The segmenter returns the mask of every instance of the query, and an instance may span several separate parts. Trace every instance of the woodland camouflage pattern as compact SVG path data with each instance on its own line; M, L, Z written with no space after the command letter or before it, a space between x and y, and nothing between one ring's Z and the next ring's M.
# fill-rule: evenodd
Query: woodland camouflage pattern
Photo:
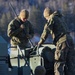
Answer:
M11 39L11 44L17 46L15 45L19 45L24 48L25 48L28 42L27 34L30 34L33 38L34 33L33 28L31 24L28 20L23 23L19 18L16 18L10 22L8 26L8 30L7 33L8 35ZM20 27L21 24L25 25L25 29L22 30Z
M65 75L65 74L64 70L66 65L67 65L68 62L67 63L67 59L70 60L68 57L70 55L69 51L70 52L74 51L74 46L73 41L70 35L69 34L68 30L67 32L67 28L66 25L67 27L66 23L65 23L63 18L61 14L57 11L54 12L54 13L50 15L48 20L44 27L43 34L42 32L41 39L40 40L41 44L45 41L48 35L48 34L52 34L51 35L53 39L53 42L56 46L55 56L54 57L55 61L54 66L54 71L55 75ZM69 66L67 66L67 67L67 71L71 73L68 74L67 72L66 75L71 75L72 71L69 70L71 69L68 69ZM68 64L70 65L72 64ZM72 68L71 66L70 68Z
M58 37L62 35L63 33L63 35L67 33L68 33L66 26L66 24L63 20L62 15L56 11L51 15L50 16L48 22L45 24L43 32L41 36L41 40L44 40L42 41L46 40L47 37L49 33L51 34L54 42L54 44L56 44ZM66 39L65 37L64 40ZM61 19L62 17L62 21Z

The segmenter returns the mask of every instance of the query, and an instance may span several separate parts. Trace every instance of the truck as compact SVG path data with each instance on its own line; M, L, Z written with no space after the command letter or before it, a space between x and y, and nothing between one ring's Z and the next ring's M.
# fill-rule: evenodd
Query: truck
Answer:
M38 66L46 66L47 68L47 65L45 65L46 61L43 57L43 51L41 50L47 49L46 52L47 50L52 48L53 49L55 48L55 46L50 44L51 45L47 44L49 45L43 44L41 47L35 46L31 48L22 49L22 51L19 46L17 46L17 50L12 50L11 48L13 47L8 47L8 43L6 42L2 36L0 36L0 75L33 75L34 73L35 68ZM12 69L9 68L8 63L8 57L7 59L9 53L10 55L10 60L12 67ZM50 56L51 60L52 65L53 63L53 53L51 49L51 53L50 51L51 55ZM50 46L51 48L49 48Z
M36 46L38 45L28 48L24 49L20 49L20 48L21 47L17 46L17 50L14 50L10 49L15 47L8 47L8 43L4 40L2 36L0 36L0 75L34 75L35 68L38 66L42 66L45 67L46 71L46 75L54 75L54 54L56 47L52 44L42 44L42 46L40 47ZM66 68L65 72L70 75L75 75L75 51L74 49L72 53L72 50L70 54L69 57L70 55L70 60L67 60L68 70ZM8 65L8 63L9 65L8 60L8 54L10 54L10 61L12 66L11 70ZM68 71L69 70L71 71Z

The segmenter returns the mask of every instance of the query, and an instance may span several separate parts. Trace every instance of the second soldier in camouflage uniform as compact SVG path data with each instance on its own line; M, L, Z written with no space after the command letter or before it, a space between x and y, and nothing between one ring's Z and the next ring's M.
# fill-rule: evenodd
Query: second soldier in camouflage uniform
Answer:
M49 8L45 8L44 13L43 14L47 21L47 22L44 27L43 33L42 33L40 41L39 40L38 45L41 45L42 44L42 42L43 44L46 39L49 33L50 33L53 39L53 42L55 46L56 44L56 49L54 59L55 57L54 70L55 75L65 75L65 71L64 73L66 61L68 53L70 50L74 50L74 46L73 41L66 28L66 24L63 19L61 14L57 11L56 11L52 13L52 12Z
M17 46L18 44L20 48L25 49L27 47L28 43L28 39L32 38L34 34L34 31L31 23L27 20L29 16L29 12L26 10L25 9L21 10L21 11L18 17L17 17L10 22L8 26L8 30L7 33L9 38L10 36L11 40L10 42L12 46Z

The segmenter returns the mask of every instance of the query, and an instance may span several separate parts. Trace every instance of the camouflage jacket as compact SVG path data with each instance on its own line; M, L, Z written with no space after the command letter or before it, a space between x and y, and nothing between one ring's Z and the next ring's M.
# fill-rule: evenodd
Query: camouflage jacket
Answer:
M18 44L26 46L27 42L28 44L28 39L26 35L29 34L33 37L34 33L34 30L31 24L28 20L26 22L22 23L22 21L20 19L16 18L9 23L7 33L8 37L11 37L11 44L15 45L19 45ZM21 29L20 26L21 24L25 25L25 29Z
M54 44L59 40L61 36L62 36L68 32L67 30L67 26L65 22L64 23L64 19L63 19L61 14L56 11L52 14L51 14L47 22L44 27L43 33L42 33L40 41L43 43L46 39L49 33L50 33L53 39ZM65 40L66 40L65 36L64 39Z

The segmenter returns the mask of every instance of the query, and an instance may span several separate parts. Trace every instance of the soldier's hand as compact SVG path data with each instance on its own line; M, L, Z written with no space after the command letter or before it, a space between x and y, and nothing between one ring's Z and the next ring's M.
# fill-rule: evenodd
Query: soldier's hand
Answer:
M20 28L24 29L25 27L22 23L20 27Z

